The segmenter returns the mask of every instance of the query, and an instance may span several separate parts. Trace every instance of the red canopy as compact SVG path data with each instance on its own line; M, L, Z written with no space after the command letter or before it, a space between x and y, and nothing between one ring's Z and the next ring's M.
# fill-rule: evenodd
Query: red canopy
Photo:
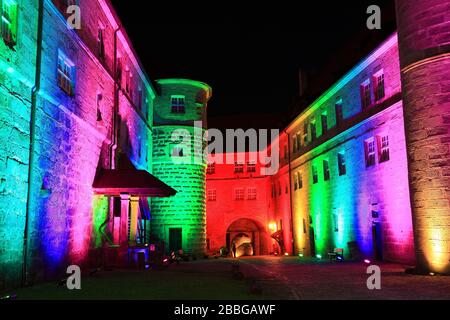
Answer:
M145 170L137 170L128 157L124 153L119 153L118 169L99 169L94 180L93 185L94 193L97 194L113 196L118 196L121 194L130 194L131 196L150 197L168 197L176 194L176 190L175 190Z

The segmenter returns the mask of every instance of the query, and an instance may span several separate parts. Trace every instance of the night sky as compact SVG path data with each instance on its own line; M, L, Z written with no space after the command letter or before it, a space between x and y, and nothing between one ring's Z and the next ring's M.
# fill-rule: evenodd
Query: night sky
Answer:
M152 79L172 77L190 78L208 83L213 89L213 96L208 111L210 126L223 127L257 127L282 126L305 106L305 99L310 102L336 81L395 30L394 0L320 1L286 1L264 6L259 2L244 7L241 2L222 2L211 1L207 4L181 6L175 2L155 6L154 1L135 1L111 0L147 72ZM382 29L373 31L366 28L366 8L373 3L382 7ZM298 73L300 68L308 74L308 94L300 104L298 90ZM140 6L129 5L133 2Z

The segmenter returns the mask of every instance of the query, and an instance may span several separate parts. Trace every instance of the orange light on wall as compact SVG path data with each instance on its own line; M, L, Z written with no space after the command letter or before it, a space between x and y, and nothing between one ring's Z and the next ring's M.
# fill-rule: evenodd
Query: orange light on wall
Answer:
M277 223L275 222L270 222L268 226L269 230L271 230L273 232L277 231Z

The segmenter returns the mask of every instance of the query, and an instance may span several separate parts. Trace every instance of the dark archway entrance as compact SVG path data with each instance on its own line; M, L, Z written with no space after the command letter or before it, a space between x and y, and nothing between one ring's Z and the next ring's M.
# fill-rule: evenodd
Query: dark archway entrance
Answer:
M226 236L227 246L231 254L233 254L233 246L235 246L237 257L242 256L247 256L268 254L267 241L267 234L263 227L257 222L253 220L244 218L235 221L228 227Z

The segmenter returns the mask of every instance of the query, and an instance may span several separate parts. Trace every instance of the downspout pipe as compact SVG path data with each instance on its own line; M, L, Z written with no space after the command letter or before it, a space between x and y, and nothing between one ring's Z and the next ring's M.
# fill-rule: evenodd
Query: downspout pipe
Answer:
M35 83L32 89L31 96L30 125L29 129L30 133L28 168L28 180L25 219L23 241L23 251L22 274L22 285L24 286L28 285L28 253L29 231L29 224L31 208L31 204L32 184L34 180L34 156L35 152L36 130L37 97L40 91L41 83L42 50L43 32L44 0L39 0L38 9L37 41L36 56Z
M119 90L120 86L117 77L117 61L118 57L117 52L117 33L122 29L120 24L114 32L114 59L113 68L114 90L114 101L112 117L112 124L111 141L109 153L110 159L110 169L115 169L116 152L115 151L117 147L118 136L117 127L117 121L119 98Z
M288 160L288 164L289 184L289 196L290 206L291 226L291 235L292 239L291 240L292 250L292 254L295 255L295 251L294 230L294 225L293 208L293 204L292 197L293 199L292 188L292 182L291 161L291 152L290 139L289 135L286 130L285 128L283 131L286 134L287 138L287 143L288 149L287 147Z

